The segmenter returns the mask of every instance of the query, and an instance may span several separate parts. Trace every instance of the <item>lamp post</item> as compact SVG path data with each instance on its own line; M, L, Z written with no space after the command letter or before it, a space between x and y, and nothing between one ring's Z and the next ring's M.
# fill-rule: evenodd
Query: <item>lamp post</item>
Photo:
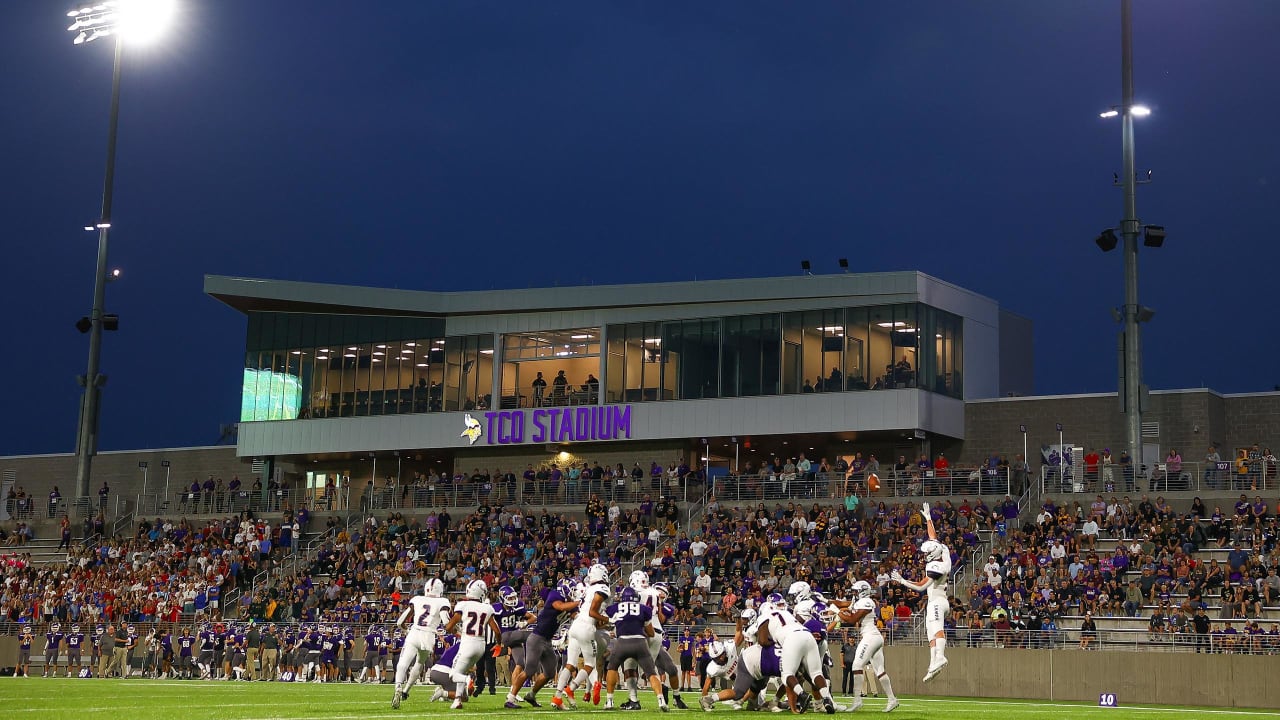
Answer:
M98 231L98 245L93 304L90 316L82 320L78 327L86 326L90 337L87 372L79 381L84 390L79 415L76 449L76 493L81 498L89 496L92 460L97 450L98 420L101 389L106 383L106 376L99 372L103 326L116 322L104 312L106 282L113 278L108 271L108 243L111 220L118 120L122 54L125 41L144 41L157 37L173 14L173 3L168 0L106 0L100 4L83 6L66 13L73 20L68 30L76 34L73 43L78 45L109 37L115 38L106 161L101 208L98 220L85 229Z
M1143 244L1150 247L1161 247L1165 236L1164 227L1141 224L1136 211L1136 187L1138 183L1135 164L1134 118L1150 116L1150 109L1134 102L1132 31L1132 0L1121 0L1122 103L1100 114L1104 118L1120 117L1122 126L1122 171L1116 182L1123 190L1123 215L1119 229L1122 238L1124 258L1124 304L1121 312L1114 314L1123 325L1119 351L1119 394L1125 418L1126 445L1133 462L1139 465L1143 462L1141 439L1141 418L1144 401L1139 323L1151 320L1154 311L1140 306L1138 298L1138 238L1143 233ZM1113 229L1106 229L1095 241L1104 252L1116 248L1117 239Z

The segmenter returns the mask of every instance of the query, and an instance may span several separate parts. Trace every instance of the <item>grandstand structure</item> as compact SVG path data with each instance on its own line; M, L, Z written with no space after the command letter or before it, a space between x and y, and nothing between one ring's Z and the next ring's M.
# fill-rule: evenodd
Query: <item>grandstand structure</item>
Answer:
M247 316L241 419L236 446L107 452L95 461L94 496L62 497L75 468L72 455L0 457L0 555L9 581L0 599L0 635L74 616L92 624L123 618L140 626L216 618L365 624L393 619L400 600L428 577L444 577L453 591L476 575L514 586L530 598L587 559L604 559L619 579L640 568L680 588L678 629L726 631L745 601L801 575L838 596L855 576L877 581L890 643L922 643L918 598L889 587L889 568L914 569L915 509L928 500L954 559L952 641L957 646L1275 654L1280 648L1280 588L1269 592L1268 570L1276 568L1280 483L1268 443L1280 437L1280 393L1225 395L1204 388L1152 392L1141 459L1096 459L1125 435L1115 394L1031 396L1030 323L977 294L919 273L878 274L465 293L431 293L209 276L205 292ZM1142 582L1146 565L1170 584L1129 599L1128 580ZM1050 574L1057 604L1031 597L1039 573ZM1104 496L1098 533L1085 530L1098 495ZM1206 577L1214 563L1239 568L1214 584ZM1118 547L1130 562L1101 572ZM1210 627L1200 634L1194 616L1201 605Z

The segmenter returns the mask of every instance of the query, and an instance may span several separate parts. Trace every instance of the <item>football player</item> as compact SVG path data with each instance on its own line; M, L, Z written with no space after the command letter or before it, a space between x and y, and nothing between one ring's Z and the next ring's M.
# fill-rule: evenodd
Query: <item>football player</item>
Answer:
M46 634L46 645L44 651L44 671L41 677L49 677L51 667L53 677L57 677L57 670L60 652L64 639L60 622L55 622L50 625L49 630Z
M75 671L79 677L89 677L82 658L82 651L85 640L85 635L78 624L73 624L69 633L67 633L64 640L67 651L67 672L69 677L73 671L72 667L77 669Z
M937 539L935 528L931 517L929 503L923 503L921 508L929 538L921 544L920 549L925 558L925 579L919 583L908 581L896 568L891 574L891 580L916 591L928 594L925 621L927 634L930 639L931 659L923 681L927 682L937 675L948 663L945 653L946 640L944 622L950 611L948 595L948 581L952 567L949 549Z
M852 592L855 598L854 604L841 612L840 619L845 623L858 626L860 638L855 653L853 668L854 682L852 711L861 709L864 684L864 670L869 666L886 694L887 702L883 712L891 712L900 705L893 690L891 681L884 668L883 646L885 641L876 623L876 603L873 597L873 589L867 581L859 580L852 585Z
M574 611L578 610L580 603L572 598L576 582L565 579L547 593L525 645L526 674L534 683L523 700L534 707L541 707L536 700L536 693L556 676L559 666L559 657L551 643L562 625Z
M589 683L591 671L597 664L596 630L609 624L609 616L604 614L605 602L611 595L608 570L603 564L595 563L588 568L583 596L577 614L569 628L567 658L557 677L555 695L551 701L554 706L562 708L567 698L569 707L576 707L575 691ZM574 665L580 655L582 659L581 668Z
M650 584L648 576L642 571L637 570L632 573L630 580L630 586L637 590L642 603L651 609L653 613L652 623L655 633L649 640L649 647L657 669L664 682L664 698L668 692L672 693L674 705L679 709L688 709L681 696L680 687L680 670L665 647L669 642L662 623L669 618L674 616L675 608L668 601L670 594L669 586L663 582Z
M657 698L660 711L665 712L670 710L662 691L662 686L649 646L649 639L655 635L652 619L653 611L639 601L639 596L635 589L629 586L621 593L619 601L608 607L608 618L614 625L617 642L608 662L606 681L606 710L614 707L613 699L619 676L619 671L625 662L634 661L648 680Z
M458 650L452 665L452 677L456 685L452 709L461 709L472 670L486 651L486 639L489 632L496 638L502 632L494 617L494 607L488 603L487 585L483 580L475 579L468 584L464 600L459 602L445 629L446 634L457 631L459 635Z
M177 640L177 654L178 664L177 669L178 677L185 679L193 679L193 654L197 652L196 645L197 639L191 635L190 627L184 626Z
M417 662L417 670L414 675L430 667L428 663L437 638L437 632L441 625L449 619L450 603L444 596L444 584L439 578L430 578L424 585L422 594L413 597L396 622L397 631L412 616L412 622L396 664L395 688L392 705L392 709L398 709L407 689L416 680L409 675Z
M30 663L31 651L34 640L34 635L31 625L24 625L19 640L19 653L17 666L15 672L15 676L30 677L29 667Z
M793 712L799 712L805 696L800 681L800 673L804 670L818 691L827 714L835 714L834 703L824 673L823 661L813 634L786 609L786 602L775 593L762 608L755 623L755 634L760 645L778 645L781 650L781 672L787 697Z
M384 638L382 628L376 624L371 624L364 638L365 644L365 653L363 667L358 678L359 682L370 682L381 682L381 669L379 661L379 650L385 651Z
M509 651L511 664L510 675L511 685L503 707L514 710L519 707L518 691L523 685L525 678L525 644L530 632L525 626L537 620L537 616L528 610L514 588L505 585L499 588L499 602L494 604L495 616L501 629L500 642Z

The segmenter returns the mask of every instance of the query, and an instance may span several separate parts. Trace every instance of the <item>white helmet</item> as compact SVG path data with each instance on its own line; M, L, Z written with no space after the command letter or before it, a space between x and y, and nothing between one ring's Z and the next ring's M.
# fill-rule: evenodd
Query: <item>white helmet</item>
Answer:
M599 563L595 563L589 567L586 577L587 584L595 584L607 582L609 579L609 572L606 566Z
M467 587L465 593L467 598L474 600L484 602L487 598L487 585L484 580L477 579L470 582Z
M806 581L795 581L790 586L787 593L791 603L797 605L801 602L810 599L812 594L811 587Z
M859 599L869 598L873 593L871 585L865 580L860 580L853 583L851 590L855 597Z
M798 602L793 606L793 610L796 617L802 621L807 621L812 618L815 602L809 598Z
M428 597L435 597L433 598L443 597L444 593L444 586L442 581L438 578L430 578L425 583L423 589L423 594Z
M837 607L833 605L822 604L815 607L819 620L827 625L837 620L839 616L839 611Z
M576 602L581 602L585 597L585 587L582 583L574 582L570 595L570 600Z
M757 611L753 608L748 607L742 610L740 617L744 626L748 626L757 618Z
M713 660L725 654L726 650L726 645L722 641L716 640L709 645L707 649L707 656Z
M643 570L634 570L631 574L629 580L629 586L638 592L649 588L650 583L648 575Z
M925 556L926 561L934 561L942 559L945 550L945 546L937 541L931 540L926 540L920 545L920 550Z

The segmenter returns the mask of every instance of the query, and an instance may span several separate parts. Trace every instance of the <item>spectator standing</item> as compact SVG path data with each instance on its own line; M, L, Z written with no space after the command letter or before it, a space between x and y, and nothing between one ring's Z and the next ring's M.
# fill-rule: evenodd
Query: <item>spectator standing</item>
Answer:
M538 372L536 378L532 381L533 403L535 407L543 406L545 402L545 393L547 385L542 373Z

